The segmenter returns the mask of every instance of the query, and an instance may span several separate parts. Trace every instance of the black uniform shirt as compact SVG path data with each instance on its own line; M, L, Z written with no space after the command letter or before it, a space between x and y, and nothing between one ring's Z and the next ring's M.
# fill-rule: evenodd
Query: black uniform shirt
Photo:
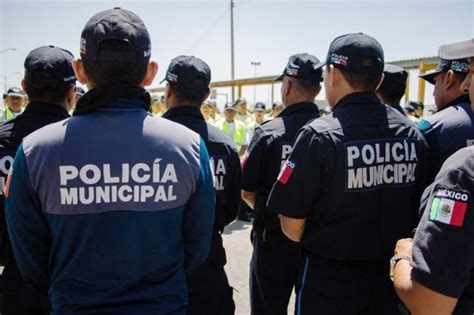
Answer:
M1 221L0 229L1 244L0 253L4 260L9 249L4 218L4 198L3 193L7 177L17 149L24 137L38 129L49 124L68 118L69 116L66 110L59 105L39 102L30 102L23 113L15 118L0 125L0 217Z
M254 222L254 231L262 234L264 230L280 232L278 217L278 213L268 211L265 206L266 200L277 177L282 165L291 153L297 131L307 123L312 120L320 116L318 108L314 103L307 102L290 105L276 118L260 125L255 128L255 132L243 161L243 178L242 189L251 192L257 192L257 198L254 209L256 216Z
M471 105L468 95L464 95L449 103L445 108L429 117L420 121L418 126L424 135L429 146L429 156L428 183L432 182L445 160L456 151L464 147L474 144L474 114L471 109Z
M446 160L436 178L431 190L429 201L415 235L413 247L413 257L411 277L420 284L444 295L459 298L454 314L474 314L474 201L473 197L474 191L474 147L462 148Z
M417 224L419 200L422 187L418 187L422 178L426 149L426 143L416 126L392 108L382 104L373 92L363 92L348 95L339 101L331 114L315 120L306 126L298 133L293 152L281 170L268 201L268 207L288 217L307 220L301 245L307 250L308 254L332 259L347 260L376 260L391 256L396 241L402 237L410 237L412 228Z
M233 221L236 217L240 200L241 170L240 160L232 139L222 131L206 122L200 111L197 107L187 106L179 106L168 110L162 117L183 125L199 134L204 141L208 150L215 177L216 199L216 208L214 228L214 237L217 233L221 233L226 225Z

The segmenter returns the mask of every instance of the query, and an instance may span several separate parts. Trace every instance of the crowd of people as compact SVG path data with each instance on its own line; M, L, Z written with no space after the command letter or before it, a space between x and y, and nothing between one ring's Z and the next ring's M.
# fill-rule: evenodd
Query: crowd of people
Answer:
M323 61L308 53L292 54L277 81L281 82L281 103L273 103L270 116L264 103L255 103L252 116L243 97L226 105L221 117L214 100L209 101L211 70L206 62L194 56L178 56L171 61L165 74L165 97L153 100L145 88L154 81L159 65L151 59L151 40L143 21L131 11L115 8L97 13L87 22L81 34L79 59L60 47L45 46L32 50L25 59L25 74L20 87L5 92L4 122L0 125L1 243L1 314L177 314L230 315L235 313L234 293L224 268L227 260L222 238L224 227L234 221L240 212L253 214L251 238L253 249L250 265L250 306L252 315L286 315L292 291L296 292L295 314L474 314L474 233L474 146L474 40L439 47L439 67L420 77L433 85L437 113L423 119L423 105L415 102L400 106L409 74L402 68L385 63L383 48L375 38L359 32L334 38ZM330 108L323 116L315 103L323 85ZM79 81L88 91L75 86Z

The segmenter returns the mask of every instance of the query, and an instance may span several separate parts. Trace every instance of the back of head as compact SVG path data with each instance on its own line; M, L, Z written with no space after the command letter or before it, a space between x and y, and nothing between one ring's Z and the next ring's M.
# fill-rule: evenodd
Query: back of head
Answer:
M200 107L202 103L209 96L209 86L211 79L211 71L208 65L202 60L193 56L178 56L171 61L165 78L162 82L167 80L168 87L171 91L173 101L180 104L172 104L175 105L188 105ZM170 102L170 97L167 97L167 101Z
M381 80L384 67L384 55L383 50L379 42L374 38L365 34L358 33L343 35L334 39L329 48L326 60L326 65L331 65L340 70L344 78L350 87L355 91L375 91Z
M64 102L71 85L75 85L76 79L72 66L73 56L69 51L53 46L43 46L31 51L28 55L24 63L25 71L24 83L26 92L30 100L60 104Z
M94 87L113 84L118 84L134 86L140 86L145 76L147 70L147 66L151 55L151 41L146 27L143 22L137 15L130 11L119 8L112 9L100 12L93 16L87 23L83 30L81 37L81 47L80 52L86 74Z
M316 56L305 53L298 53L290 56L287 64L282 73L275 81L282 81L284 77L287 77L303 91L308 92L319 92L320 88L320 84L323 80L322 75L322 66L324 65Z
M398 66L390 64L385 64L384 69L384 78L377 91L378 96L380 97L383 102L389 105L399 105L401 99L405 93L407 80L408 76L408 72L402 68Z

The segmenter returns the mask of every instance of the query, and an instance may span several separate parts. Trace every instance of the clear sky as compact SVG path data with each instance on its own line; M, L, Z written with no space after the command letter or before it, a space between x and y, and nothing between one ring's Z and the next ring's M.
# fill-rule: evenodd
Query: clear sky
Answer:
M419 0L375 1L318 1L290 0L286 1L248 0L235 0L234 16L235 30L235 66L236 78L254 77L254 69L250 64L252 60L262 62L257 69L257 75L274 75L281 72L291 54L299 52L309 52L324 60L330 40L339 35L351 32L363 32L377 38L384 48L386 61L390 61L436 55L438 45L474 38L474 0L425 1ZM82 29L89 18L99 11L117 6L131 10L140 16L147 26L152 39L152 58L160 64L160 70L153 86L158 86L171 59L179 54L192 54L205 60L211 66L213 80L230 80L230 0L186 1L143 1L87 1L0 0L0 51L12 47L17 49L0 55L0 83L3 90L4 76L12 75L8 79L8 85L17 85L22 76L15 72L23 72L23 62L28 52L37 47L51 44L70 50L76 57L79 52L79 40ZM257 89L257 100L268 101L268 87L262 86ZM245 88L243 95L253 100L253 88ZM416 98L416 80L412 80L411 99ZM432 102L432 97L427 97L426 102ZM428 87L427 95L431 93Z

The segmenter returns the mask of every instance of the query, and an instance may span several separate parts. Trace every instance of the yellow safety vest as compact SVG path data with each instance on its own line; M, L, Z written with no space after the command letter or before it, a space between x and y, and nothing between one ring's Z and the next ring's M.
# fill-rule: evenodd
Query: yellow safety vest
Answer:
M3 112L2 118L2 122L8 121L16 117L13 113L8 107L4 107ZM23 111L22 109L21 112Z
M228 123L226 119L221 120L217 122L217 127L232 138L234 138L233 139L236 145L238 153L243 144L244 146L245 138L245 134L246 128L245 124L237 120L234 120L235 126L233 135L232 133L231 135Z

